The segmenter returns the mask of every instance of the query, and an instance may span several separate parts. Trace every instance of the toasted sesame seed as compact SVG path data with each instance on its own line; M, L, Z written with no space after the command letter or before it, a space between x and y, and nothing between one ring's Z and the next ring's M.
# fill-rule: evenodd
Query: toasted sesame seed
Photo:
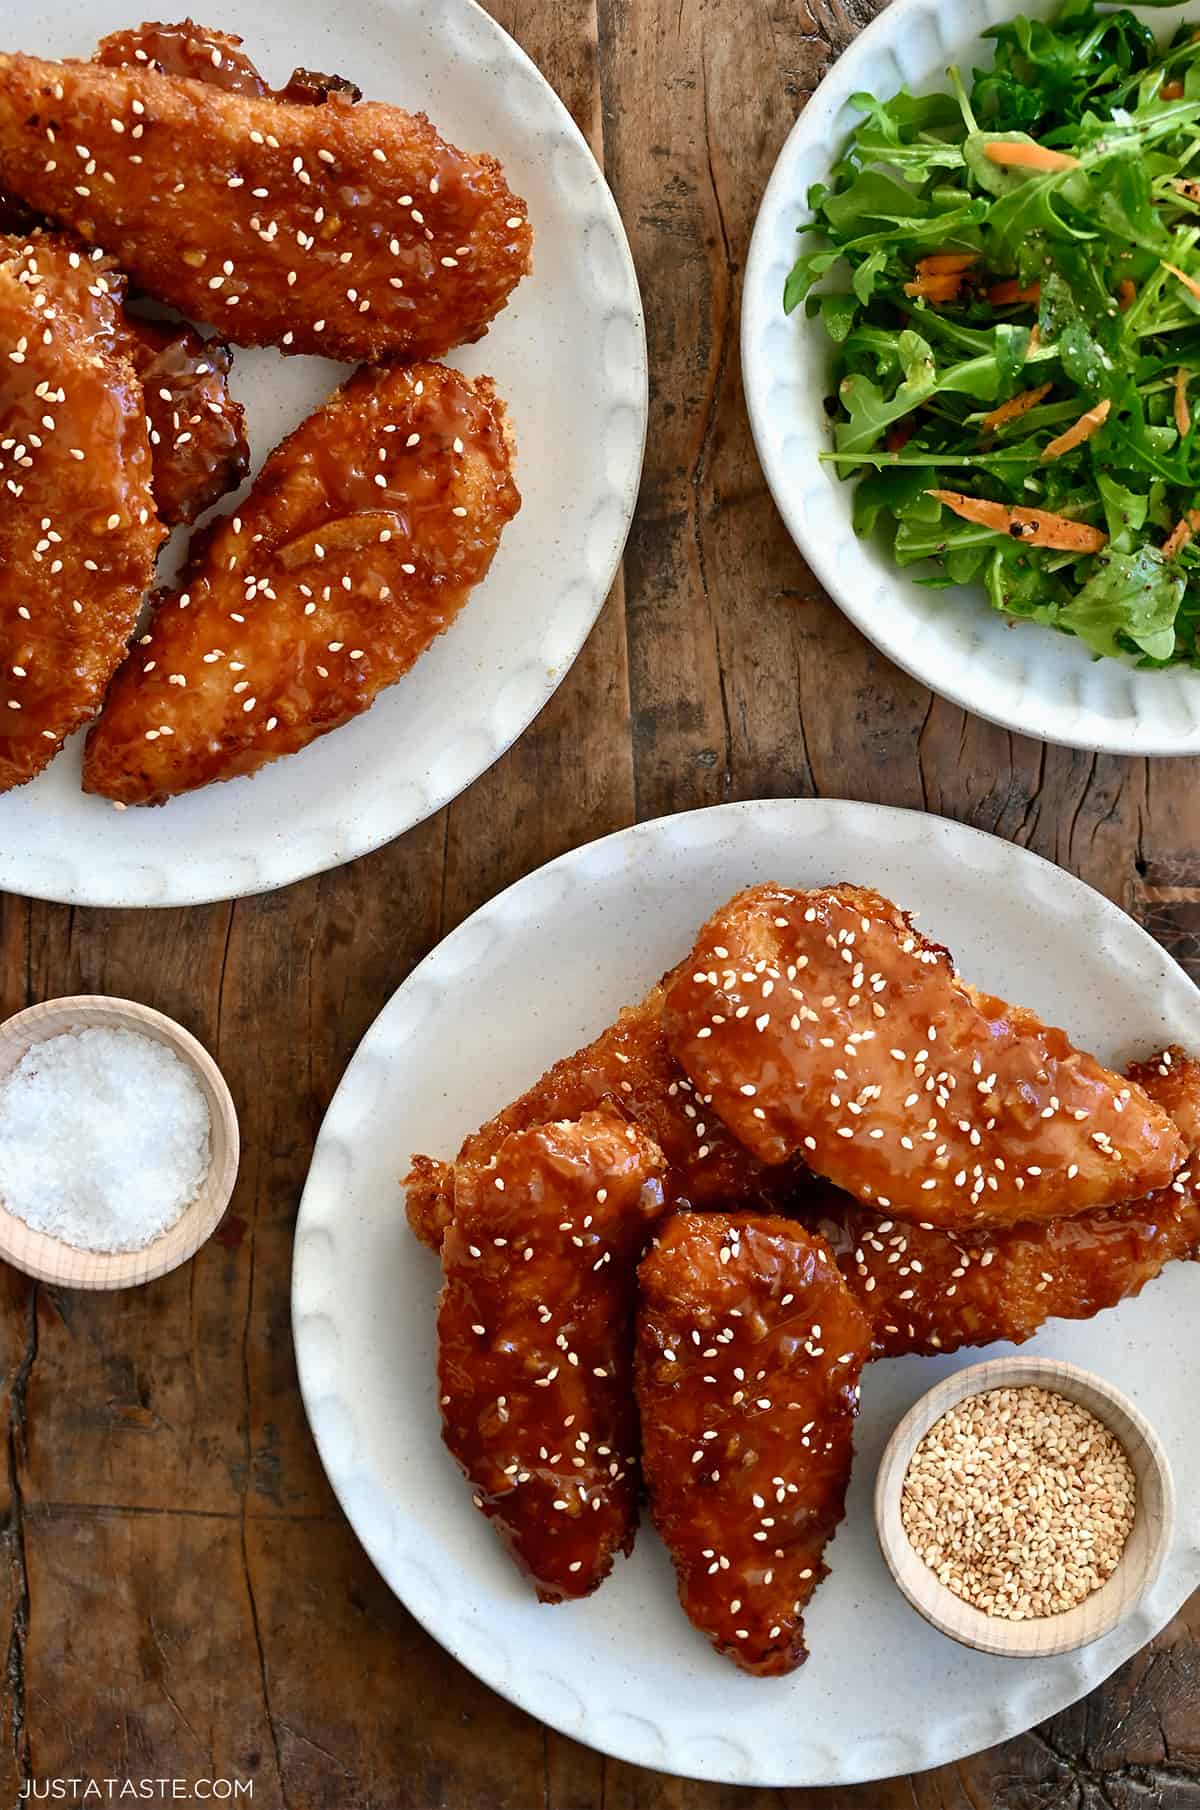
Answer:
M916 1553L952 1592L988 1615L1011 1620L1037 1619L1070 1610L1100 1588L1116 1569L1133 1525L1136 1509L1136 1480L1126 1452L1108 1428L1086 1408L1051 1390L1030 1386L990 1390L966 1399L937 1421L916 1448L901 1489L901 1521Z

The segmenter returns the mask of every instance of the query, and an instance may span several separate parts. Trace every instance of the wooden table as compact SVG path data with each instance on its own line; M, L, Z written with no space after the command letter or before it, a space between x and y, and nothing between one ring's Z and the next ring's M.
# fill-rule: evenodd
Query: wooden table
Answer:
M635 820L736 798L822 793L944 812L1039 850L1121 902L1200 974L1200 799L1196 762L1138 762L1047 748L966 717L890 667L822 595L779 524L756 463L742 401L737 344L739 284L756 205L784 134L827 66L873 14L870 0L493 0L492 9L546 71L603 159L631 236L646 303L652 370L651 426L641 504L620 582L574 671L519 745L450 809L369 859L262 899L167 913L75 910L0 898L0 1009L80 990L132 995L182 1018L219 1057L241 1109L245 1154L238 1195L219 1235L186 1270L124 1297L69 1295L0 1274L7 1452L0 1588L8 1627L0 1801L16 1801L23 1781L92 1776L253 1779L255 1810L745 1810L776 1795L684 1783L602 1759L512 1709L459 1668L408 1617L362 1555L325 1482L301 1408L290 1340L289 1276L296 1207L320 1117L357 1041L393 990L438 938L499 889L558 852ZM1035 1732L958 1766L881 1786L779 1794L800 1810L1187 1810L1200 1805L1200 1606L1195 1603L1100 1692Z

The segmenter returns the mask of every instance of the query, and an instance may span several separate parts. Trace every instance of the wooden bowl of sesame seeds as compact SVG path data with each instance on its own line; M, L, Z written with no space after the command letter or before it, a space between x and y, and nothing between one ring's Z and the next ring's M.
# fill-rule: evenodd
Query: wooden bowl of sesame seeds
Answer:
M1155 1581L1171 1543L1175 1511L1174 1485L1168 1459L1156 1433L1132 1401L1096 1374L1051 1358L1030 1356L989 1360L956 1371L919 1399L895 1429L881 1460L875 1491L876 1530L885 1561L906 1599L933 1628L970 1647L999 1656L1035 1658L1059 1654L1097 1641L1124 1620Z

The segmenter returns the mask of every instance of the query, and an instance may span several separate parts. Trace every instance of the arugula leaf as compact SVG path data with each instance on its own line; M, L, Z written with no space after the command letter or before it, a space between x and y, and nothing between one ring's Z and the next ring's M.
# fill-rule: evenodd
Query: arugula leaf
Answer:
M918 98L903 89L887 102L882 102L867 92L857 92L851 98L851 105L868 115L870 124L882 138L895 145L912 143L916 135L959 126L959 111L952 96L939 93ZM858 137L860 141L865 129L861 129Z
M1060 609L1058 620L1099 655L1121 655L1126 639L1152 658L1166 660L1174 649L1176 617L1186 581L1163 557L1159 549L1145 543L1132 552L1107 552L1097 556L1095 571L1074 598Z
M1137 494L1106 473L1101 472L1096 474L1096 483L1104 508L1107 531L1113 551L1126 553L1132 550L1134 536L1144 527L1149 507L1149 494Z
M903 566L929 559L946 559L950 555L968 553L982 561L996 545L996 536L978 525L959 521L946 522L939 505L934 519L927 519L912 511L900 521L896 532L895 553L898 563ZM956 578L954 582L964 582L963 578Z
M878 247L853 271L852 284L855 297L865 308L871 300L877 280L887 264L887 253L884 248Z
M1132 658L1146 666L1200 662L1200 540L1166 561L1160 548L1185 511L1200 505L1200 301L1165 266L1200 276L1200 195L1178 179L1200 184L1200 45L1183 26L1163 51L1137 11L1101 0L1063 0L1049 19L1014 18L993 29L991 66L928 95L854 96L861 120L825 181L810 188L807 239L788 279L784 303L822 321L833 363L833 464L855 483L855 531L889 538L898 564L916 567L922 584L980 583L994 609L1078 637L1098 655ZM927 494L941 484L1010 506L1023 503L1105 528L1103 551L1084 555L1037 548L954 516ZM998 142L1040 145L1070 154L1061 169L996 163L987 151ZM1101 430L1047 459L1048 444L1103 399L1111 405ZM1177 424L1176 372L1190 372L1188 406L1197 426L1182 435ZM1033 404L987 426L991 409L1039 387ZM834 293L823 292L822 281L840 260L846 267Z
M785 312L790 314L798 306L814 283L827 273L843 257L840 249L825 249L802 255L795 263L786 281L783 302Z
M875 445L887 427L909 413L934 392L937 385L936 367L929 344L915 332L907 330L899 335L898 350L904 378L892 398L886 398L877 384L860 372L843 378L838 395L849 416L848 423L839 425L836 436L839 452L862 452Z
M885 428L935 396L964 395L983 401L994 401L999 381L999 364L995 353L963 361L939 373L930 344L917 332L906 328L895 342L903 378L891 399L884 396L878 385L861 372L853 372L842 380L838 396L850 419L836 428L837 449L841 453L863 453L876 444Z
M931 504L935 514L940 514L940 507L925 494L930 481L928 473L918 469L907 468L878 471L863 479L855 491L853 517L855 532L862 537L869 537L877 531L884 514L903 520Z
M1129 75L1145 69L1157 53L1153 34L1129 10L1098 16L1092 6L1073 4L1063 8L1052 24L1023 18L994 27L985 35L995 40L997 48L992 71L976 79L976 109L981 120L1033 127L1046 121L1077 120L1101 79Z
M878 169L868 169L861 172L844 192L826 194L820 209L833 232L846 235L870 221L893 224L899 221L924 217L931 213L930 205L913 189Z
M857 296L840 293L827 293L816 298L817 310L830 337L835 343L842 344L853 329L858 317L859 307Z

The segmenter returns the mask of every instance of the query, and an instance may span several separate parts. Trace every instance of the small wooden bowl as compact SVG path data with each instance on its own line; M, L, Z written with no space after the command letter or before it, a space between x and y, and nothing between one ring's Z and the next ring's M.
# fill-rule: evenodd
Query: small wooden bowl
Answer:
M37 1279L65 1287L107 1290L139 1285L160 1277L191 1258L218 1225L232 1194L239 1164L239 1132L235 1108L225 1080L206 1050L189 1032L166 1016L136 1002L104 996L77 996L57 999L30 1007L0 1024L0 1079L6 1077L33 1045L64 1032L100 1027L130 1030L162 1042L192 1070L209 1106L211 1150L210 1169L197 1195L173 1224L141 1250L113 1253L82 1251L51 1235L35 1231L0 1204L0 1258Z
M1023 1658L1055 1655L1087 1645L1108 1633L1129 1614L1156 1579L1171 1544L1175 1513L1174 1485L1168 1458L1157 1435L1133 1403L1104 1379L1069 1363L1035 1356L984 1361L955 1372L920 1398L898 1425L882 1456L875 1489L876 1528L883 1556L902 1593L925 1620L960 1643L990 1654ZM1036 1386L1058 1393L1093 1413L1118 1438L1136 1474L1137 1498L1134 1524L1117 1568L1103 1586L1075 1608L1057 1615L1017 1622L991 1616L969 1605L948 1589L917 1554L903 1527L900 1510L902 1484L917 1446L934 1423L965 1398L996 1388Z

